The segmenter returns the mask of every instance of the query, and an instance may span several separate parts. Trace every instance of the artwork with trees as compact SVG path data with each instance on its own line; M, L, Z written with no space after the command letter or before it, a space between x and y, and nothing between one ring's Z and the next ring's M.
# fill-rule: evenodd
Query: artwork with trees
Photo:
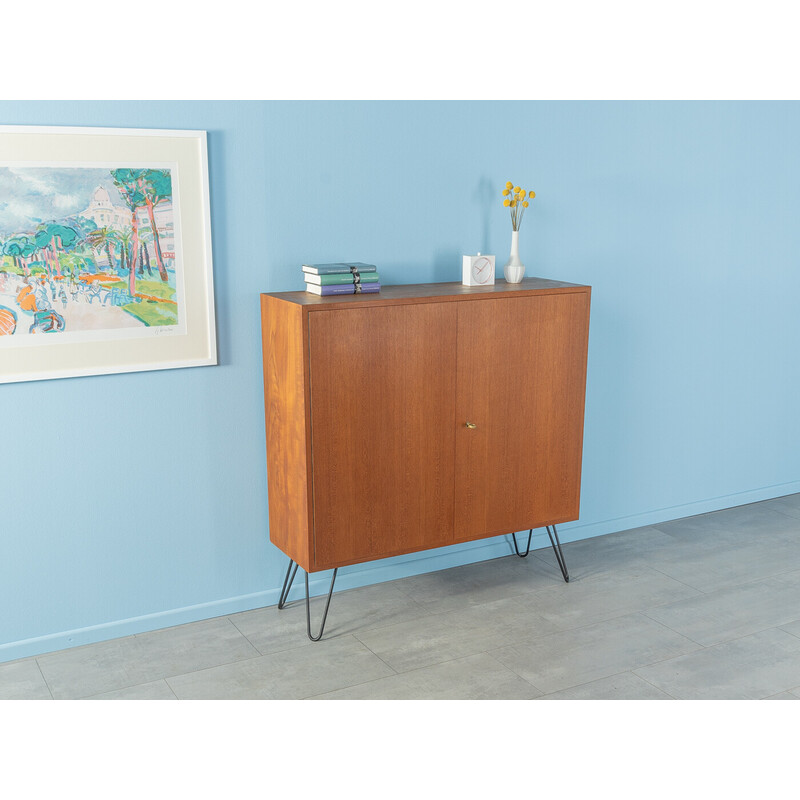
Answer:
M174 236L174 209L171 170L162 168L34 167L24 165L0 167L0 296L0 339L48 332L62 337L73 333L175 326L181 321L179 248Z

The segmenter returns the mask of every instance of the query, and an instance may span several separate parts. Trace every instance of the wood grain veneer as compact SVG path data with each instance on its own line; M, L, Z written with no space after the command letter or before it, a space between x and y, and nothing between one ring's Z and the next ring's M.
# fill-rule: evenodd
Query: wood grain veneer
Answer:
M271 541L307 571L314 571L311 537L310 489L311 485L309 419L307 411L307 341L302 310L299 306L287 303L268 295L261 295L262 343L265 390L265 417L268 475L269 525Z
M496 299L459 305L455 509L456 540L463 541L567 521L578 518L589 293L571 293ZM477 426L473 430L465 426L466 420Z
M377 308L357 308L310 314L311 407L313 446L315 558L319 569L449 544L453 541L452 489L454 477L453 451L454 447L457 306L424 304Z

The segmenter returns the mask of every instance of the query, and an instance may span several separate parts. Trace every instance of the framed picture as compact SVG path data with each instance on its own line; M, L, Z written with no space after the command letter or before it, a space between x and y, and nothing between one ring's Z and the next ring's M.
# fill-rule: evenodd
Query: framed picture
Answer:
M216 351L206 133L199 131L0 126L0 383L217 364Z

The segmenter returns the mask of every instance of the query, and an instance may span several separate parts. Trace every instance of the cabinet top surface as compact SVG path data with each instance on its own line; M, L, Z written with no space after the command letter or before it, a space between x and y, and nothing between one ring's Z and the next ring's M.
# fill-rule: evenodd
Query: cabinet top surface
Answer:
M332 305L345 305L354 303L374 305L394 301L435 300L453 300L484 296L508 296L519 293L528 294L539 292L546 293L589 291L590 286L534 277L525 279L520 284L509 284L502 280L490 286L468 287L459 282L415 284L383 285L378 293L321 296L304 291L265 293L269 296L300 305L311 307L328 307Z

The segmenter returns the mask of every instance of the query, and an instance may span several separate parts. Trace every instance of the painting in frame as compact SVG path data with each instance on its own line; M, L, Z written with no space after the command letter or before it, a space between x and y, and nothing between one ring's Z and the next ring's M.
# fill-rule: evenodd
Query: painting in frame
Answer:
M18 126L0 126L0 383L217 364L216 349L206 131Z

